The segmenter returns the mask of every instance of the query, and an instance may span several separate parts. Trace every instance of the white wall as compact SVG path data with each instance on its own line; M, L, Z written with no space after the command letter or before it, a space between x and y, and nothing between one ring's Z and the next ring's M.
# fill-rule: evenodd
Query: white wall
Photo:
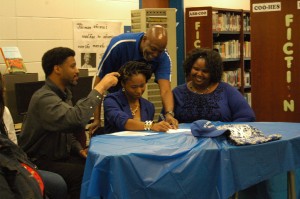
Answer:
M39 80L44 80L44 74L41 67L41 58L44 52L54 47L63 46L73 48L73 20L82 19L90 19L114 21L120 21L125 25L130 25L130 10L139 9L139 0L0 0L0 46L18 46L24 59L28 72L39 72ZM184 0L184 6L187 7L213 6L214 7L250 10L250 0ZM6 69L2 56L0 56L0 71L4 73Z
M218 8L224 8L237 9L250 10L250 0L184 0L184 7L195 7L210 6Z
M18 46L20 50L28 71L30 73L39 72L39 80L44 80L44 74L41 65L41 58L44 52L54 47L61 46L73 48L73 20L82 19L93 19L107 21L121 21L125 25L131 25L130 18L130 11L139 8L139 0L0 0L0 46ZM0 58L0 70L2 74L7 70L1 55Z

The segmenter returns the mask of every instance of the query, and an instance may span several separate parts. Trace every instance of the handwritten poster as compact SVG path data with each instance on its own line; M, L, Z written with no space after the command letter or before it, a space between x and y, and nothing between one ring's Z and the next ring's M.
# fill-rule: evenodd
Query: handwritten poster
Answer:
M76 61L79 68L86 68L90 71L97 71L98 66L107 47L111 39L115 36L121 34L121 28L122 22L97 21L93 20L79 20L73 22L74 30L74 49L76 53Z

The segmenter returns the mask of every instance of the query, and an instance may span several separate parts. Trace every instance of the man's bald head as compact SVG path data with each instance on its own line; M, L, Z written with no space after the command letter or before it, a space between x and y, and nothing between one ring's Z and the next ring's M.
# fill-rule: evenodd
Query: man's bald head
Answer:
M155 25L148 29L145 35L146 35L147 39L152 43L154 42L162 48L166 48L167 44L167 30L163 27L159 25Z
M140 47L144 57L147 61L150 61L159 56L165 49L167 45L167 30L163 27L159 25L155 25L151 27L150 27L145 34L142 40L141 45Z

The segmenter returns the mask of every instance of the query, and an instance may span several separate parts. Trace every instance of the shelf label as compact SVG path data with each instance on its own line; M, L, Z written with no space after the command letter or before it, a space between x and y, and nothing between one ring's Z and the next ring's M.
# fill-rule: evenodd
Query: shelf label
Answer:
M252 7L252 11L255 12L266 12L277 11L281 11L281 2L274 2L270 3L265 3L253 4Z
M294 56L293 44L292 35L292 24L294 21L294 15L292 14L286 14L285 16L286 36L287 40L283 45L282 49L284 54L284 59L286 62L286 77L287 89L289 93L290 93L291 89L292 77L292 71ZM293 99L290 99L294 96L291 96L291 94L288 94L287 97L289 99L283 100L283 108L285 112L291 111L289 112L294 112L295 108L295 103Z
M189 11L189 17L196 17L207 16L208 15L207 12L208 14L207 10L198 10L196 11Z
M294 112L295 108L295 104L294 100L291 100L287 101L289 100L284 100L283 103L284 110L285 112L289 111Z
M300 1L297 1L297 9L300 9Z

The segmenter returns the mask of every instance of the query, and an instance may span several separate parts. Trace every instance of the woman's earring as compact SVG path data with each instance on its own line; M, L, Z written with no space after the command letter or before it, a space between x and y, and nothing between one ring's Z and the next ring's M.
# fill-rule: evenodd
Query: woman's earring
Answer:
M125 92L125 88L122 88L122 91Z

